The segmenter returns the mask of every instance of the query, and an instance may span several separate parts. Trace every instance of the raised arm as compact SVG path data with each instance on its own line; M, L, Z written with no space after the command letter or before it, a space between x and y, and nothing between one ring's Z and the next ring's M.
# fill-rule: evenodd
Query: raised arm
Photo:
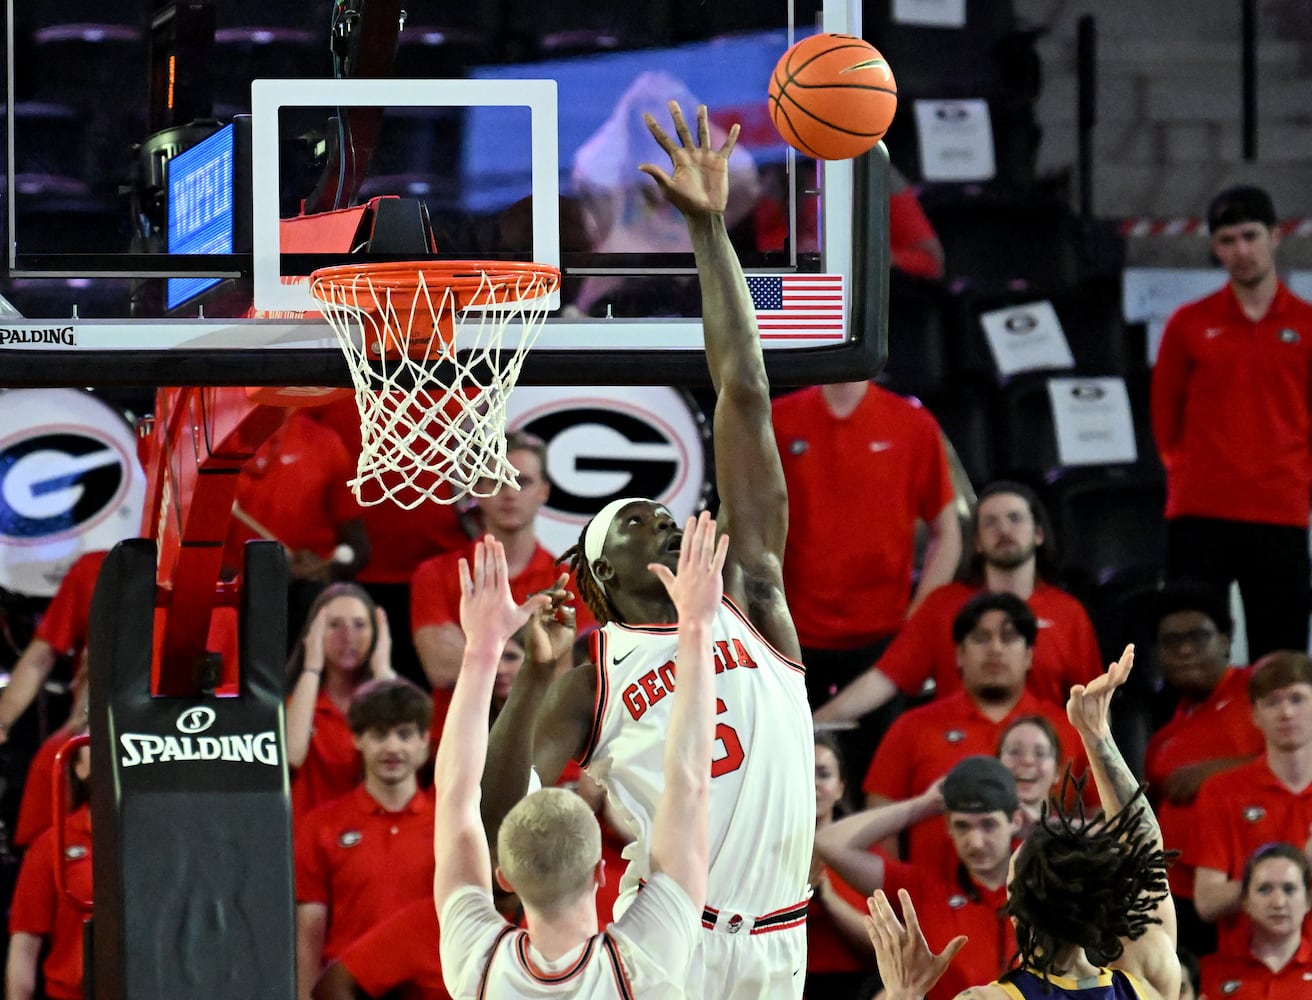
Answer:
M704 904L709 860L708 812L715 706L712 624L723 594L723 571L729 540L727 535L716 537L716 522L704 511L696 518L688 518L678 562L677 576L657 562L648 566L662 580L678 611L677 682L675 690L664 751L664 786L653 817L650 857L652 869L672 876L698 907Z
M1077 685L1071 689L1067 705L1068 717L1080 736L1086 751L1105 817L1110 820L1128 806L1135 811L1135 828L1151 850L1162 850L1161 830L1145 796L1138 794L1141 786L1130 770L1112 737L1109 718L1112 695L1128 678L1133 662L1134 646L1127 646L1119 661L1087 685ZM1154 921L1140 938L1123 941L1124 952L1114 965L1149 983L1162 997L1174 1000L1179 990L1180 968L1176 953L1176 916L1171 896L1162 890L1150 914Z
M488 750L488 716L496 672L504 645L535 611L549 603L549 597L537 594L518 606L510 593L508 572L503 545L489 535L475 547L472 569L463 558L460 563L461 599L461 624L467 638L464 656L437 754L434 773L436 800L434 832L435 867L434 900L440 914L450 893L464 885L476 885L491 895L490 853L480 817L480 783Z
M501 822L527 791L536 738L536 716L539 708L548 698L561 657L570 651L574 636L573 609L564 604L570 595L565 589L567 577L563 576L545 593L551 603L534 614L525 629L525 661L490 732L487 758L482 781L482 817L489 844L494 846ZM554 774L541 776L544 785L554 784L565 762L561 761ZM553 720L545 728L557 726Z
M937 782L917 797L865 810L816 830L815 849L829 866L849 885L867 895L882 887L885 879L885 863L882 855L870 852L870 847L916 823L943 813L943 802Z
M752 300L739 263L728 236L724 213L728 197L728 161L739 134L735 124L720 150L712 149L706 107L698 107L695 141L676 101L670 104L677 140L671 138L648 114L645 121L656 140L670 156L673 172L647 163L640 168L655 179L667 201L679 209L687 223L697 265L702 296L704 337L709 370L717 395L713 426L715 454L732 458L717 465L717 488L721 503L718 516L721 529L735 538L725 587L778 650L793 658L800 654L797 638L783 598L782 562L787 530L787 491L771 423L769 389Z
M327 626L327 610L321 607L305 632L303 639L302 669L294 678L292 691L287 703L285 714L288 765L294 769L302 766L308 755L312 734L314 713L325 667L324 643Z

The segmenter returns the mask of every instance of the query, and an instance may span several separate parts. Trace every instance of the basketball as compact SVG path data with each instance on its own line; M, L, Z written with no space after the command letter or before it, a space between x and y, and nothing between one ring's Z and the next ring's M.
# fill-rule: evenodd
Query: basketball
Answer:
M813 158L828 160L846 159L860 155L878 143L890 125L897 106L897 94L894 76L880 52L863 39L850 35L823 33L802 39L786 51L775 66L769 85L769 110L773 122L781 137L798 151Z

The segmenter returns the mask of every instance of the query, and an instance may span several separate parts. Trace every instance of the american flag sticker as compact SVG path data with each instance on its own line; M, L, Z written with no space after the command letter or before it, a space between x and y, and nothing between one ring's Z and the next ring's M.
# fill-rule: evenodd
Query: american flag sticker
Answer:
M844 316L844 277L840 275L800 274L751 275L746 278L751 294L762 339L844 340L846 335Z

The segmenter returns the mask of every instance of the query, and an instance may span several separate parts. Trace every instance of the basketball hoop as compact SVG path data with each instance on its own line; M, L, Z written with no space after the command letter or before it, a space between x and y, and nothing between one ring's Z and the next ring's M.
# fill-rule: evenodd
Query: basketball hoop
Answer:
M518 481L505 449L506 395L515 387L526 354L544 325L550 295L559 285L560 270L548 265L513 262L421 262L334 266L313 272L309 288L336 334L350 367L361 421L362 448L352 488L361 504L372 505L388 499L407 510L426 500L449 504L467 496L487 496ZM519 325L518 340L503 347L503 341L511 324Z

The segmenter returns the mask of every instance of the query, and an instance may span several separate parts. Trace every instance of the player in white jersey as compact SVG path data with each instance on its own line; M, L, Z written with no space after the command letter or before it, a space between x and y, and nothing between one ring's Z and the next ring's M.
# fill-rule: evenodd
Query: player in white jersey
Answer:
M696 140L676 104L671 104L677 142L646 116L651 133L670 156L674 171L642 166L688 223L701 284L706 355L717 398L713 424L720 528L734 538L724 569L725 604L716 618L713 647L718 658L715 775L712 779L711 865L702 933L688 995L723 1000L800 997L805 975L805 910L815 817L813 736L796 633L783 594L782 561L787 529L787 493L772 428L769 391L752 302L725 227L729 155L738 134L735 125L722 149L712 149L705 107L698 109ZM531 760L544 782L552 783L570 758L584 761L634 822L639 839L625 851L636 866L629 882L647 871L652 804L660 793L659 751L668 734L669 688L674 676L674 609L649 564L675 565L682 535L667 509L652 500L625 499L611 502L587 525L572 564L580 594L603 627L594 643L593 661L551 683L543 658L532 656L493 731L497 767L483 786L489 829L523 791L531 759L524 733L534 733Z
M707 819L715 701L711 630L721 600L727 537L717 537L715 522L705 513L689 521L675 576L665 565L652 567L678 611L678 655L684 673L669 716L668 743L662 758L663 785L651 829L651 878L637 902L599 934L595 892L604 879L599 825L582 798L564 789L541 789L519 802L505 818L498 832L496 877L505 890L518 892L526 914L527 933L508 924L493 907L491 859L479 812L479 781L486 764L488 712L497 668L505 641L551 601L540 594L517 606L510 592L504 549L491 535L475 548L473 573L461 559L461 622L466 638L465 652L435 764L436 807L434 896L441 929L441 959L445 985L453 997L504 1000L561 997L680 1000L698 940L698 914L704 898L708 857Z

